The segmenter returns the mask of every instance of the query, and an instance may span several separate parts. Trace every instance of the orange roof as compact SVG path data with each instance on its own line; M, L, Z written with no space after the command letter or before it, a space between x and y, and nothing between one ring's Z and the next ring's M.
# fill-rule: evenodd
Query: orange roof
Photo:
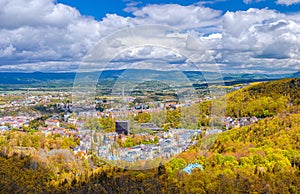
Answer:
M49 119L47 119L46 122L57 122L55 123L59 122L59 120Z

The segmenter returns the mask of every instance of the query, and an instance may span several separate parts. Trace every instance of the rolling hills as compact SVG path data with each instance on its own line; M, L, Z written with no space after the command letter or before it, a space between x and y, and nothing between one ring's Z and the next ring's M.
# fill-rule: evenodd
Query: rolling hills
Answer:
M181 72L177 71L160 71L144 69L131 69L127 70L124 69L120 70L106 70L101 73L101 79L106 80L116 80L122 77L125 72L131 75L137 79L148 77L152 79L157 80L175 79L175 75L179 75L183 74L187 79L194 83L199 82L203 83L208 82L203 75L210 79L219 84L232 85L239 83L248 83L258 81L264 81L280 79L285 78L295 78L299 77L299 72L291 74L243 74L223 73L223 74L211 72L189 71L185 71ZM15 86L19 86L32 88L39 87L49 88L56 87L73 87L73 82L76 76L75 72L48 73L46 72L32 72L28 73L14 72L0 72L0 88L8 88L19 89ZM88 73L79 73L79 75L84 76L91 76L97 79L97 75L100 72L92 72ZM126 76L131 78L132 76Z

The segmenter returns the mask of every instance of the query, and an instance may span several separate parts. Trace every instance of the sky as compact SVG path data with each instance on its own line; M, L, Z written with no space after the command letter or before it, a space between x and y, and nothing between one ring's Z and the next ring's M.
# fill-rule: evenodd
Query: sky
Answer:
M187 0L175 0L171 1L159 0L138 1L124 0L84 0L0 0L0 71L19 72L32 72L36 71L49 72L60 72L77 71L79 66L88 54L103 40L115 33L131 28L152 24L172 27L184 34L193 36L206 50L214 60L214 65L223 72L230 73L288 73L300 71L300 0L207 0L203 1ZM141 48L134 48L122 52L111 61L111 67L115 68L144 67L151 67L157 61L170 64L175 68L187 70L189 59L168 49L145 46ZM207 70L206 66L202 65L200 70ZM173 37L180 42L182 37ZM110 49L102 49L101 52L108 52ZM142 38L151 41L146 35ZM131 41L138 41L134 37Z

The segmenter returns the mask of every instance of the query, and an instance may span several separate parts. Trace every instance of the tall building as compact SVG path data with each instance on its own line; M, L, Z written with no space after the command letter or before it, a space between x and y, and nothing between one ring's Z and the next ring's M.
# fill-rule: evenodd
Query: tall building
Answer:
M116 132L119 134L123 134L128 135L130 132L130 128L129 121L116 121Z

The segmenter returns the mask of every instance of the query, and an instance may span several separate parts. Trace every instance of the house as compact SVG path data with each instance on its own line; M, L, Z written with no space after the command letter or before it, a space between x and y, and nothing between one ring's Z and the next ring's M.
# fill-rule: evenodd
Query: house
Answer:
M51 126L60 127L60 123L59 120L55 119L47 119L45 122L46 125Z
M68 123L73 124L75 125L77 121L77 119L72 118L68 118Z
M14 121L10 122L11 127L14 128L19 129L23 126L22 125L20 126L18 122Z
M70 137L71 136L75 137L78 133L78 131L76 130L69 130L65 132L65 136L66 135Z
M250 122L253 123L257 122L258 120L258 118L254 116L250 118Z
M55 128L52 132L53 135L57 134L61 136L64 136L65 134L65 129L63 128Z
M50 126L44 127L40 126L39 128L39 132L40 131L46 136L52 135L53 129L54 131L55 126Z
M51 130L44 129L42 130L40 129L41 132L46 136L50 136L52 134Z

